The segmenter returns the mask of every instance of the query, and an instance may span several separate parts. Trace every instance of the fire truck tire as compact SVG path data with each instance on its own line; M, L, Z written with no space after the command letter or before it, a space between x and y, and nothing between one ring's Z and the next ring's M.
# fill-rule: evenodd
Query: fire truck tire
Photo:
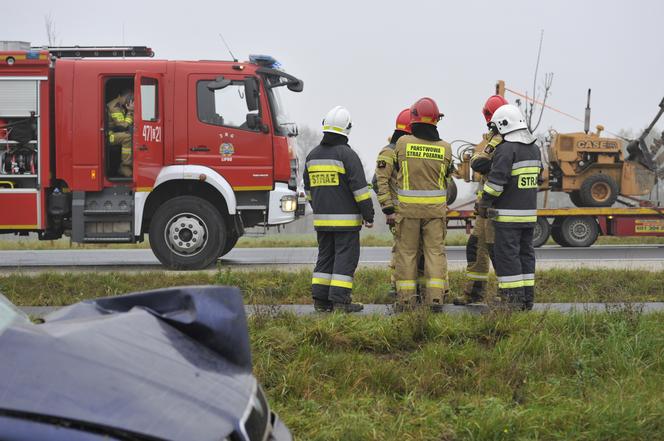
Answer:
M159 207L152 218L149 233L151 249L162 264L172 269L181 270L193 270L207 268L216 261L226 243L227 231L224 218L212 204L204 199L192 196L179 196L166 202Z
M584 206L589 207L608 207L614 204L618 197L619 189L617 184L614 179L607 175L603 174L598 174L587 177L582 184L579 191L580 199Z
M578 190L576 191L572 191L569 195L570 201L577 207L583 207L584 205L581 199L579 191Z
M599 226L595 218L591 216L570 216L564 218L560 224L559 231L561 242L555 241L565 247L589 247L596 242L599 232Z
M546 218L542 217L537 217L537 223L534 229L533 242L533 247L540 247L546 243L551 233L551 227Z
M447 204L448 206L452 205L455 201L457 197L458 191L456 183L455 184L454 179L450 179L449 182L447 190Z
M239 239L239 236L234 232L229 232L227 239L223 248L219 256L220 257L222 257L227 254L234 248L237 243Z

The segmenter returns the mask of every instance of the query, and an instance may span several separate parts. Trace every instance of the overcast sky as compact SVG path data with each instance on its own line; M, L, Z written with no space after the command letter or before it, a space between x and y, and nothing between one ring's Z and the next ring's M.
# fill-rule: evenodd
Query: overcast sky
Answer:
M151 46L159 59L229 59L218 35L221 31L240 60L252 53L268 53L280 60L286 70L304 80L305 88L302 94L285 93L290 115L299 125L319 126L323 115L334 105L345 105L354 117L351 143L365 163L372 162L392 130L396 114L421 96L433 96L446 116L440 124L441 136L448 141L461 138L476 141L485 128L480 110L497 79L504 79L513 90L531 90L540 31L545 31L540 76L547 72L555 73L550 104L582 118L587 87L593 88L593 124L602 123L610 130L643 128L654 115L664 92L664 34L662 30L664 4L661 0L551 1L363 1L235 1L191 0L184 2L147 1L119 2L26 0L21 2L4 2L0 40L26 40L38 45L47 43L43 16L50 12L55 20L59 42L64 45L116 45L124 43ZM547 111L542 126L564 131L581 130L583 124Z

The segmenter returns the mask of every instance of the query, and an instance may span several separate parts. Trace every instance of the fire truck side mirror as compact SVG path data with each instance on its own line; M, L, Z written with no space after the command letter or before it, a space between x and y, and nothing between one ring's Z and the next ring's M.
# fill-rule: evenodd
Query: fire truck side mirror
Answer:
M258 83L255 77L246 77L244 80L245 98L248 111L255 111L259 109L259 98Z
M207 88L212 91L219 90L223 89L231 84L232 82L231 80L227 79L222 76L219 77L215 80L207 83Z
M259 115L254 113L247 113L246 118L247 128L251 130L256 130L260 128L261 128L262 123L261 119Z
M303 81L298 79L297 80L288 82L287 87L290 91L299 93L303 91Z

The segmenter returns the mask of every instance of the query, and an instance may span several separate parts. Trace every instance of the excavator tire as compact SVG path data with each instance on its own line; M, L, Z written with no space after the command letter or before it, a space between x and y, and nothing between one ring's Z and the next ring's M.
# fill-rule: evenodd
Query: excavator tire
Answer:
M578 190L577 190L570 193L569 194L570 201L577 207L582 207L584 206L582 201Z
M619 192L618 184L610 176L603 174L596 174L585 179L579 191L579 196L583 206L590 207L608 207L613 205L617 199Z

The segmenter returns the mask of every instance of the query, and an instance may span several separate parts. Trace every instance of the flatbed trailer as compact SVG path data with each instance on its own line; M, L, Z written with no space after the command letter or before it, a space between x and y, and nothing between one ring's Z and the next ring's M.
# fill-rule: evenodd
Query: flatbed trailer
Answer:
M664 207L631 207L623 208L606 207L602 208L545 208L537 210L538 220L535 230L534 243L536 247L543 246L551 236L557 244L565 247L588 247L594 244L599 236L664 237ZM473 210L450 210L447 215L448 221L448 228L454 229L464 228L469 234L474 216Z

